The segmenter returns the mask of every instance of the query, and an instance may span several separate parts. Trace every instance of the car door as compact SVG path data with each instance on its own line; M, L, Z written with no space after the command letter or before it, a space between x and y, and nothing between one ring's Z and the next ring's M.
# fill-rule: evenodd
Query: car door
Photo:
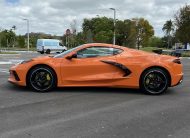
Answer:
M72 58L71 60L67 60L62 66L61 64L61 71L62 75L63 83L66 86L104 86L111 85L112 79L114 75L114 73L118 71L119 70L115 67L109 64L105 63L105 61L109 61L116 62L116 59L114 54L113 53L113 48L109 47L97 46L91 46L77 51L77 58Z

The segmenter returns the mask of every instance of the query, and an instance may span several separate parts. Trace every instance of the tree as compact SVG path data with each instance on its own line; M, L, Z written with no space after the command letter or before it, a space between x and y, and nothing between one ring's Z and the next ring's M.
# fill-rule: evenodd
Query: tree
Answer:
M136 44L136 31L134 22L130 21L132 20L128 20L120 21L120 20L116 22L116 32L117 44L120 45L126 46L128 47L132 47L134 48Z
M164 46L164 40L163 42L162 38L153 36L153 37L150 38L147 46L150 47L156 47L160 48Z
M172 21L173 20L170 20L166 21L166 22L163 26L162 30L164 31L168 39L168 48L172 45L171 42L171 32L175 31L174 30L174 25Z
M175 35L177 39L181 42L185 44L190 42L190 5L186 5L180 9L175 15L175 19L176 31Z
M154 35L154 29L152 25L149 24L151 23L147 22L149 21L143 18L137 18L132 20L136 23L136 33L137 45L139 49L139 46L146 47L147 47L149 39Z
M136 18L137 22L132 20L127 20L121 21L123 20L117 20L116 23L116 44L131 47L135 47L136 43L136 40L138 45L146 46L148 42L149 38L151 38L154 34L154 30L153 28L148 21L142 18L138 19L137 20ZM91 32L91 36L92 36L94 41L97 42L99 42L112 43L114 26L113 25L113 19L105 17L95 17L97 18L88 19L84 19L83 28L83 32L87 38L90 38L89 37L89 32ZM86 38L86 42L88 42L88 39L87 40Z
M22 48L26 47L25 46L25 37L20 35L19 35L17 39L18 43L18 46Z
M95 17L97 18L88 19L84 19L83 26L82 24L83 33L85 34L86 38L86 42L90 42L88 41L91 40L91 37L93 41L97 42L101 42L112 43L113 33L113 19L112 19L105 17Z
M7 46L8 47L13 46L16 39L16 34L11 30L13 29L7 30L6 29L2 31L1 34L1 45L2 47L6 47Z
M16 38L16 34L15 37L13 39L13 48L15 46ZM13 25L11 30L13 30L15 32L17 28L15 25Z
M162 30L167 34L165 35L171 35L171 32L174 31L174 26L172 20L170 20L166 21L166 22L163 26Z
M18 28L14 25L13 24L12 28L14 31Z

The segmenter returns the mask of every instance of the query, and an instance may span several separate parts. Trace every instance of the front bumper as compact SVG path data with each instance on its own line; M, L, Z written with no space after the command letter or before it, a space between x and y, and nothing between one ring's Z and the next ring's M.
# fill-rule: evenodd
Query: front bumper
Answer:
M10 77L9 75L8 81L14 84L22 86L26 86L26 82L25 79L26 81L25 75L26 77L26 72L24 68L16 66L14 66L10 68L9 73L10 71Z

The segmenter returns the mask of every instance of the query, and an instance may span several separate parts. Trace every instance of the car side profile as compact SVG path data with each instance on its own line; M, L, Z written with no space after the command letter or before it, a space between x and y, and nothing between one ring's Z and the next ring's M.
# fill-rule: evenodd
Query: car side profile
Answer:
M46 92L51 90L56 87L114 87L129 88L140 89L147 94L151 94L155 95L164 93L168 87L172 87L177 85L181 83L183 79L183 67L179 58L174 57L165 55L160 55L153 53L151 53L110 44L96 43L90 44L85 44L66 51L60 54L53 56L49 56L34 58L30 60L21 62L21 63L10 68L10 76L8 80L13 83L22 86L27 86L38 92Z

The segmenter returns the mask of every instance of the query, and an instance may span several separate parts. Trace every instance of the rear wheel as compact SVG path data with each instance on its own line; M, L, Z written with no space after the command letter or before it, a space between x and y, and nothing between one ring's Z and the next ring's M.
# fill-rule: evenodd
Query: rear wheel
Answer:
M56 87L56 75L53 70L48 67L44 66L40 66L33 68L29 73L29 74L27 78L27 85L34 90L40 92L47 92L51 90Z
M40 51L40 54L44 54L44 51Z
M46 52L46 54L50 54L51 50L49 49L47 49Z
M140 83L140 87L145 93L153 95L158 95L163 93L167 90L169 82L169 77L167 73L163 70L158 68L152 68L154 69L150 69L144 72L141 77Z

